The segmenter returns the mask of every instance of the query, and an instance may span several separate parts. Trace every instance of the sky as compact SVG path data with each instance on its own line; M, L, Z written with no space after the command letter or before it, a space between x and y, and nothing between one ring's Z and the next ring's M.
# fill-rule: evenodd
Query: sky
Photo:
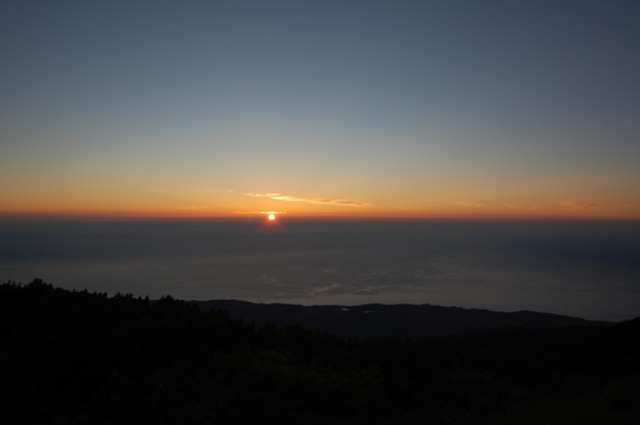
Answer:
M539 217L640 219L640 1L492 1L313 0L231 1L58 1L2 0L0 12L0 215L54 215L232 217L278 212L291 216L381 217Z

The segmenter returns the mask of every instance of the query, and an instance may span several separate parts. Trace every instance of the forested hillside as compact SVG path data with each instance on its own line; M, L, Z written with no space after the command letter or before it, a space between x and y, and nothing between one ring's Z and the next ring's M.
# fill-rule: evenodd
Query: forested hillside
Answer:
M167 297L155 302L130 296L67 291L36 280L28 285L0 284L0 423L13 424L400 424L570 424L640 424L640 319L611 326L507 331L501 333L435 338L417 342L407 339L382 339L366 341L344 338L299 327L276 328L271 322L259 327L231 319L225 310L202 312L194 305Z

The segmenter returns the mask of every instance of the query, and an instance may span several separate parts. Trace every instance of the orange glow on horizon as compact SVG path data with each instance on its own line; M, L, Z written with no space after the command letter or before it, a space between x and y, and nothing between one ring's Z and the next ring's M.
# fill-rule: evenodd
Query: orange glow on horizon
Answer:
M494 201L450 201L445 199L422 203L401 202L380 199L368 206L356 208L336 205L326 205L238 196L203 197L184 200L173 198L157 202L147 199L134 200L127 205L103 198L98 201L69 199L55 202L44 202L40 205L34 202L15 203L0 210L0 217L36 217L155 218L245 218L262 219L269 223L277 223L283 212L281 208L286 206L288 217L294 218L341 219L491 219L585 219L640 220L640 208L635 204L616 205L600 202L550 200L538 199L530 205L524 201L519 204Z
M423 219L485 220L527 220L531 219L590 220L640 220L640 215L634 214L630 211L626 214L580 214L573 211L540 211L534 214L519 213L491 212L478 213L453 211L444 209L426 212L409 214L391 210L381 210L353 213L346 213L342 211L293 211L288 214L291 218L318 219ZM187 211L165 210L114 210L57 209L53 210L44 210L0 211L0 217L49 218L144 218L208 219L234 219L253 216L254 218L265 213L239 213L231 211ZM265 220L269 223L277 223L279 214L271 213L266 215Z

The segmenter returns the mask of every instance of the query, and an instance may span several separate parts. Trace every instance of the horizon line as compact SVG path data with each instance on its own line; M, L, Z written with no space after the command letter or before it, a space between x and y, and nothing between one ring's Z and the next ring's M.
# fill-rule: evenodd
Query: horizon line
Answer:
M620 217L606 216L596 217L592 216L586 217L581 217L562 215L450 215L445 214L428 216L371 214L363 215L332 215L326 214L322 215L304 214L281 214L281 220L326 220L365 221L369 220L398 221L404 220L411 221L438 221L443 220L466 221L640 221L640 217ZM67 220L150 220L231 220L241 221L254 220L264 220L264 214L259 213L240 215L178 215L146 214L72 213L6 213L0 212L0 220L40 219Z

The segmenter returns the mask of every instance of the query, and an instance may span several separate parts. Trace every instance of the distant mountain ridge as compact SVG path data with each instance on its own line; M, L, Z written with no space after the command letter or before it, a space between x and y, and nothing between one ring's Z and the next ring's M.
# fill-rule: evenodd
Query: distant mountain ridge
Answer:
M299 325L308 329L320 330L346 337L355 337L365 339L390 338L405 338L422 339L453 334L500 331L510 329L535 329L588 326L605 326L613 323L601 321L593 321L561 315L528 311L510 312L499 312L487 310L429 305L398 304L394 305L370 304L355 306L328 305L324 306L307 306L288 304L260 304L235 300L211 300L207 301L194 301L204 312L217 309L228 311L231 317L261 326L270 321L280 327Z

